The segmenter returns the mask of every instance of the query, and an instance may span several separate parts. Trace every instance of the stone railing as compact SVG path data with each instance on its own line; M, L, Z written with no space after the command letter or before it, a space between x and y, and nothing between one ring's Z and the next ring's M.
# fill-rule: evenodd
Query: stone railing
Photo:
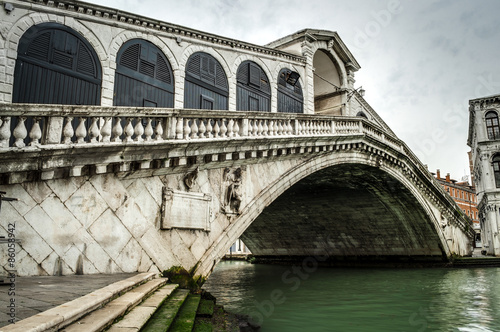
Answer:
M37 148L42 149L47 146L94 144L100 145L133 144L156 144L163 141L211 140L241 138L264 138L294 136L329 136L367 135L385 143L397 150L402 151L404 144L396 138L384 133L381 128L360 117L338 117L280 113L242 112L195 110L157 109L117 107L40 105L26 104L1 104L0 109L0 150L9 150Z

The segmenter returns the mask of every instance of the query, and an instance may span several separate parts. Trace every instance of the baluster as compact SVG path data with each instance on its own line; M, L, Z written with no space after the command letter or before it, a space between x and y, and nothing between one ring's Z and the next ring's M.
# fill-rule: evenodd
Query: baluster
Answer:
M211 119L207 119L206 132L207 133L206 137L209 138L213 138L214 136L212 132L213 128L212 125L212 121Z
M285 133L283 132L284 128L282 124L282 121L279 121L278 123L278 127L277 131L278 135L284 135Z
M191 131L191 129L189 125L189 119L184 119L184 123L183 132L184 136L182 137L187 140L189 139Z
M303 126L301 124L302 121L301 120L297 120L296 122L297 126L297 130L296 131L297 135L301 135L303 134L302 130L303 132Z
M127 123L125 127L125 139L124 137L125 142L133 142L133 141L132 137L134 133L134 129L132 125L132 118L127 118Z
M269 123L269 135L272 136L276 135L277 134L277 130L274 129L276 129L275 127L275 123L277 123L273 120L270 120Z
M158 141L162 141L163 139L163 134L164 132L162 123L163 123L162 119L159 119L157 122L155 130L155 140Z
M227 137L226 135L227 131L228 131L225 123L226 121L227 120L223 118L221 121L220 134L221 137L223 138Z
M263 131L263 129L262 120L258 120L258 125L257 136L261 136Z
M152 140L152 136L154 133L152 126L152 118L147 118L147 123L146 127L144 131L145 139L145 141L149 141L148 142Z
M100 133L102 137L102 142L107 143L109 143L111 138L112 129L111 128L111 117L105 117L104 119L104 123L101 129Z
M112 129L113 138L113 142L121 142L121 136L123 133L123 129L121 123L121 118L117 117L115 117L115 124Z
M265 136L269 135L269 133L268 120L264 120L263 123L263 135Z
M219 137L220 131L220 127L218 123L219 122L216 118L214 121L215 121L214 128L214 137L217 138Z
M73 117L66 117L66 121L65 125L63 129L63 143L66 144L71 144L72 142L71 140L74 134L73 123L72 125Z
M18 123L13 132L13 135L15 139L14 146L20 148L25 146L24 139L26 138L27 134L27 130L25 124L26 117L18 117Z
M190 128L191 130L191 132L190 137L194 139L197 138L198 138L198 131L199 129L197 125L197 119L192 119L192 123Z
M91 126L89 131L90 141L92 143L96 143L98 142L97 137L99 136L100 132L100 131L97 124L98 118L93 116Z
M9 147L9 142L11 134L10 127L11 121L11 117L1 117L2 123L0 127L0 147L4 147L5 148Z
M85 125L86 119L82 117L80 117L79 120L79 125L77 126L76 133L77 143L80 144L84 143L85 142L85 138L87 135L87 131Z
M176 131L176 138L179 139L183 139L183 119L182 117L178 117L177 119L176 128L175 133Z
M233 131L234 135L234 137L239 137L240 135L240 129L239 124L237 119L236 121L234 121Z
M227 133L229 138L232 138L234 135L233 131L234 121L235 120L231 119L228 122L227 129Z
M258 120L254 119L253 121L252 119L252 136L254 137L258 136Z
M39 122L40 122L40 118L36 117L38 118L34 118L34 123L32 128L29 134L31 141L29 145L31 146L38 145L39 143L40 137L41 139L42 134Z
M204 123L205 119L201 118L200 120L200 124L198 130L199 134L199 138L205 138L206 127Z
M133 139L137 142L141 142L143 141L143 137L142 136L144 133L144 129L141 118L136 118L136 124L134 128L135 139Z
M287 135L292 135L293 133L292 121L291 120L287 120Z

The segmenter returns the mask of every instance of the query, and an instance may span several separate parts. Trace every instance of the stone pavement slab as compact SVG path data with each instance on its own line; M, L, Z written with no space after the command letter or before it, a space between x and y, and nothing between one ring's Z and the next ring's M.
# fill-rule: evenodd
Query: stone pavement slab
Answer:
M0 286L0 328L9 324L9 304L13 299L15 304L15 320L16 322L70 301L121 280L126 279L138 273L124 273L120 274L104 275L105 274L86 275L56 276L16 277L14 295L9 295L9 290L13 286L7 285Z

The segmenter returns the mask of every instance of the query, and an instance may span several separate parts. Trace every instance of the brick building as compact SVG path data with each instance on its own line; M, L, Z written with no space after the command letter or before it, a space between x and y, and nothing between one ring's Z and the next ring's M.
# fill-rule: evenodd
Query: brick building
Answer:
M476 241L480 240L480 230L479 215L477 207L477 198L474 185L470 185L468 181L458 181L451 178L448 172L444 178L441 177L440 170L438 169L435 175L436 180L439 182L446 192L450 195L460 208L468 217L472 219L477 236Z

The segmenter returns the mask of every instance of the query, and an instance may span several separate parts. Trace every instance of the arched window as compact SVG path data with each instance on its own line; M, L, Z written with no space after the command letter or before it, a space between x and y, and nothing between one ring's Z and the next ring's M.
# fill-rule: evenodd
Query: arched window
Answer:
M500 154L496 154L493 158L492 160L492 164L494 172L495 183L497 188L500 188Z
M259 65L251 61L245 61L240 64L237 73L237 102L236 109L242 111L270 111L270 103L271 91L269 81L265 73Z
M198 52L191 55L187 62L186 67L184 106L186 108L199 109L228 110L228 99L229 93L227 77L220 63L212 55L202 52Z
M81 35L70 28L56 23L44 23L30 27L19 41L18 54L14 74L13 103L22 103L59 104L78 105L99 105L101 90L101 68L97 55L91 45Z
M500 137L500 129L498 117L497 113L494 111L490 111L486 113L485 117L488 139L499 139Z
M279 74L278 81L278 112L295 113L303 113L303 98L302 89L299 80L300 76L299 74L288 69L282 69Z
M134 39L126 42L119 50L117 56L117 67L115 76L114 97L113 102L115 106L161 107L174 107L174 96L173 73L169 62L161 50L153 44L148 41L140 39Z
M365 113L361 111L359 111L356 115L356 116L361 117L363 117L367 119L367 117Z

